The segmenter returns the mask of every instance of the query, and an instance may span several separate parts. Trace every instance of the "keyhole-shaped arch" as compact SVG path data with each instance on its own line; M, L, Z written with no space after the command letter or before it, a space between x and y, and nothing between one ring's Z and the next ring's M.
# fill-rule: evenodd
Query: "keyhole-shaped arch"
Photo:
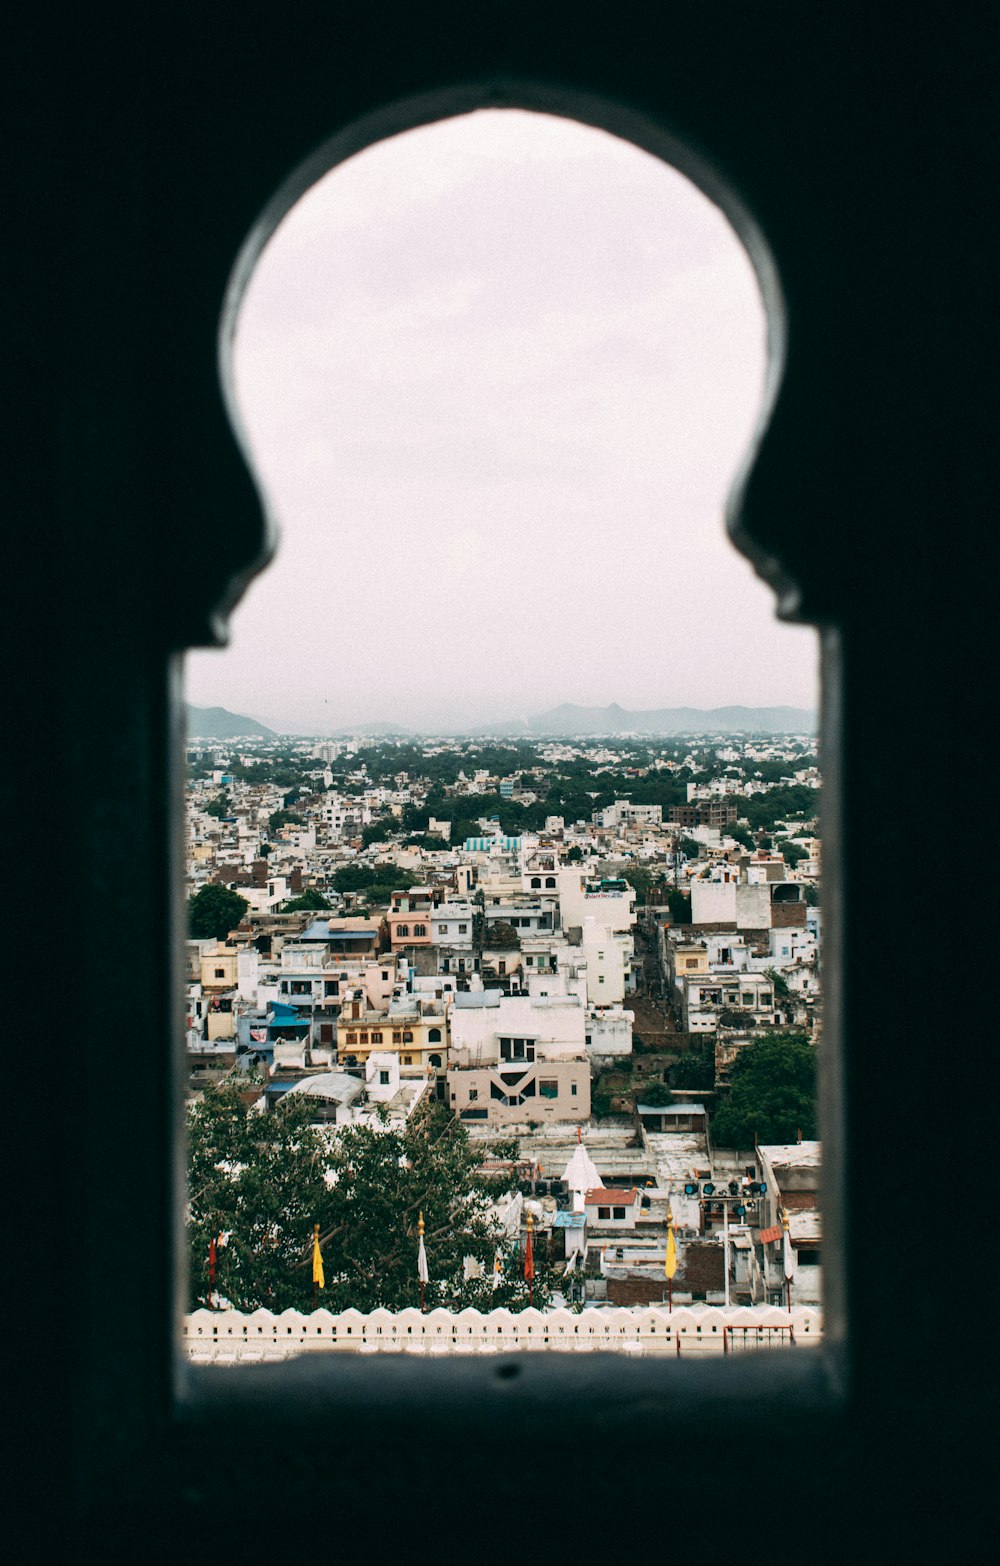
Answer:
M287 178L263 209L245 241L229 281L220 330L219 361L224 396L231 423L251 472L255 471L249 436L238 404L234 370L234 349L240 312L250 281L272 236L296 203L323 177L354 154L403 132L484 108L524 108L597 128L651 153L687 177L723 213L747 253L756 277L767 323L766 375L755 430L729 492L725 523L731 539L777 595L780 618L798 619L800 595L791 571L746 525L746 494L758 450L765 440L783 377L787 333L785 308L774 258L760 226L736 194L708 164L679 139L615 105L521 84L516 91L471 88L395 105L339 132ZM248 582L274 554L277 531L269 518L261 549L232 579L225 601L217 607L224 614L234 605ZM261 491L261 505L266 509L266 495Z
M762 514L761 502L754 500L755 463L768 442L785 375L788 344L788 324L777 264L760 224L728 182L682 140L614 105L540 88L520 88L507 93L469 89L392 107L339 133L289 177L262 210L241 251L228 288L220 338L220 369L229 415L251 471L254 461L237 401L233 363L237 323L249 283L272 235L301 197L325 175L354 154L401 133L481 108L520 108L561 117L605 131L646 151L681 172L724 214L753 265L767 325L767 372L754 432L729 494L725 521L730 538L777 595L779 618L803 619L800 587L793 567L768 543L766 526L762 540L748 518ZM263 552L245 569L244 582L264 565L274 547L273 532Z

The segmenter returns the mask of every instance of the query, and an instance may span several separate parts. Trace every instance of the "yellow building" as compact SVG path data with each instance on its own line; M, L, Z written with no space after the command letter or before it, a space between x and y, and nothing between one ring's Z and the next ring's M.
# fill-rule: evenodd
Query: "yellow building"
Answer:
M215 948L202 952L200 962L200 981L205 994L217 994L237 987L238 950L218 944Z
M405 1011L379 1012L363 1009L356 1004L344 1008L337 1024L337 1042L338 1064L364 1066L372 1050L398 1052L402 1076L424 1076L429 1072L444 1072L448 1062L448 1039L447 1018L439 1003L414 1000Z

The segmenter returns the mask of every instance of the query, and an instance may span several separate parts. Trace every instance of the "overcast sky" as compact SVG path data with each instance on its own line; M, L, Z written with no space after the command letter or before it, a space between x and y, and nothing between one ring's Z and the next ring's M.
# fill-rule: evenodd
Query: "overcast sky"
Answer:
M817 704L816 634L774 620L773 596L724 536L723 500L752 430L764 383L764 316L746 253L718 210L680 174L629 144L569 121L518 111L480 111L383 142L334 169L289 214L267 247L250 282L238 323L236 391L264 487L282 532L278 555L233 615L230 647L188 657L188 699L249 714L279 729L318 732L382 719L416 729L457 727L538 712L563 701L626 707Z

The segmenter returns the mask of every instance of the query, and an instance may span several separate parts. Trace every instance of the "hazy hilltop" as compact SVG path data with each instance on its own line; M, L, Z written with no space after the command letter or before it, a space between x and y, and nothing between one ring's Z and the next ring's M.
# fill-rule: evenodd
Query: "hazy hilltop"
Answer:
M625 709L615 702L605 707L588 707L565 703L540 714L468 727L410 729L382 720L326 730L327 739L388 740L411 740L425 733L462 737L559 738L636 734L654 737L684 734L813 734L818 721L814 711L788 706L754 708L734 705L706 710L690 707L637 710ZM188 736L208 739L277 738L279 733L251 718L218 707L202 708L188 705ZM321 732L294 726L280 733L316 736Z
M414 736L414 731L383 721L377 721L366 724L340 728L334 731L331 737L336 739L369 738L408 738Z
M275 731L251 718L231 712L221 707L199 708L189 704L187 708L187 733L190 738L229 739L247 737L270 738L277 737Z
M566 703L539 715L476 729L476 733L502 735L572 736L577 735L610 735L626 733L661 735L696 733L811 733L816 729L816 712L792 707L755 708L730 706L713 709L680 708L628 710L615 703L605 707L584 707Z

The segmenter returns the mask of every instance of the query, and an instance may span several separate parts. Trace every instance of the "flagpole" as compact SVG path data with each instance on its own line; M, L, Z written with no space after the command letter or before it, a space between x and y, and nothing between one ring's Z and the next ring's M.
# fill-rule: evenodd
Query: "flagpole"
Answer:
M529 1286L529 1308L533 1307L533 1288L534 1270L533 1247L533 1235L534 1219L532 1214L528 1211L527 1218L527 1232L524 1270Z
M668 1212L668 1231L665 1261L665 1269L668 1285L668 1313L672 1313L672 1281L676 1266L676 1244L672 1208Z
M785 1277L786 1308L790 1315L791 1309L791 1277L789 1269L790 1232L789 1219L787 1209L783 1208L781 1212L782 1225L784 1230L783 1243L783 1269Z
M730 1309L730 1251L729 1228L729 1201L723 1201L724 1217L724 1301L726 1310Z
M313 1311L316 1311L318 1304L318 1281L316 1275L315 1265L313 1271ZM319 1224L314 1224L314 1254L315 1248L318 1244Z
M419 1293L419 1306L421 1314L425 1312L425 1281L424 1274L425 1268L423 1260L424 1254L424 1238L425 1226L423 1214L421 1210L418 1220L418 1233L419 1237L418 1258Z

